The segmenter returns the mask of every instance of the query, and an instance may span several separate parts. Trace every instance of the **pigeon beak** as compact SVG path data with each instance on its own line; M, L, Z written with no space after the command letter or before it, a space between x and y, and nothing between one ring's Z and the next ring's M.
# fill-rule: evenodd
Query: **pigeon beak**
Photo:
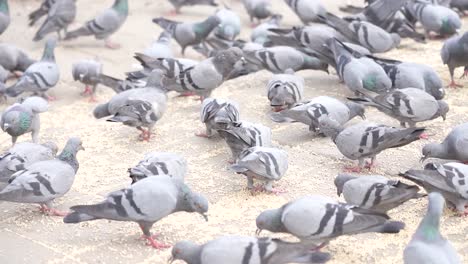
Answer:
M79 150L81 150L85 151L85 148L81 145L80 144Z
M339 190L337 190L337 196L340 197L341 195L341 191Z
M421 163L425 161L427 158L427 156L423 156L420 160Z
M170 256L168 260L168 263L170 264L174 262L175 260L173 256Z
M255 233L256 236L259 236L263 230L261 229L257 229Z
M441 116L444 122L446 119L446 115L445 114Z
M362 114L360 117L364 120L366 120L366 118L365 114Z
M3 126L3 131L6 131L10 126L10 124L9 123L5 123Z

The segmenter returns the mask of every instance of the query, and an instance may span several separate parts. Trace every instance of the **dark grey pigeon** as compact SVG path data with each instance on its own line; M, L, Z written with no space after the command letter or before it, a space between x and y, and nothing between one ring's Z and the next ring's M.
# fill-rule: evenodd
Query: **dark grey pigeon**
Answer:
M8 0L0 0L0 34L1 34L7 29L10 24L11 21L10 16L9 8L8 4Z
M464 123L455 127L446 137L441 143L430 143L425 145L422 150L423 157L422 159L424 160L428 158L435 158L449 160L457 160L461 162L468 162L468 123Z
M269 0L242 0L242 2L250 18L250 22L254 24L255 20L256 18L258 22L269 17L273 14L271 10L271 1Z
M206 137L208 138L212 136L219 130L223 130L228 129L235 123L239 122L239 112L237 103L230 100L216 99L212 98L208 98L203 101L200 116L201 122L205 124L206 128L206 132L198 133L195 135L202 137Z
M17 73L17 75L21 75L24 71L36 61L32 59L22 50L13 45L4 43L0 43L0 65L6 70L13 73Z
M76 0L57 0L52 6L49 10L48 15L46 19L41 26L34 37L33 41L39 41L43 39L46 35L53 32L57 32L59 39L62 39L62 35L60 33L63 29L65 37L67 33L68 26L74 21L76 14Z
M35 10L28 15L29 21L29 26L32 26L39 20L44 16L47 15L50 9L57 0L43 0L41 4L38 9Z
M303 97L304 89L304 78L298 75L295 75L291 69L287 69L284 74L276 74L271 77L267 85L267 96L269 100L273 111L278 112L287 109L289 109L296 104L301 102Z
M169 0L170 3L174 6L175 10L171 13L172 15L179 14L180 14L180 9L184 6L204 5L214 6L215 7L219 5L214 1L216 0Z
M64 217L64 223L77 223L99 219L106 219L118 221L129 221L138 223L143 233L144 238L148 240L148 245L158 249L171 247L155 240L150 231L151 227L158 221L167 216L173 213L180 212L195 212L201 214L207 221L208 202L206 198L200 194L194 192L186 185L182 182L166 176L159 177L149 177L139 181L127 188L109 193L106 199L100 203L88 205L77 205L70 208L73 212Z
M448 87L456 88L459 87L464 87L454 82L454 70L459 67L465 66L465 72L463 75L464 76L468 74L468 69L465 65L468 65L468 32L467 32L460 36L455 36L447 40L444 44L441 50L441 54L442 62L448 66L449 71L451 78L451 82Z
M171 40L172 38L170 33L166 31L163 31L156 40L153 41L151 45L143 51L143 54L153 58L174 58L173 50L172 49L171 44Z
M319 17L325 15L327 11L320 0L284 0L289 7L293 10L304 24L308 24L314 22L321 22Z
M132 184L142 179L153 176L159 176L166 175L171 177L180 181L184 181L185 176L187 173L187 163L186 159L179 155L174 153L166 152L151 152L146 154L144 158L137 165L133 167L128 169L129 174L132 179Z
M88 95L90 96L90 101L96 101L95 98L96 88L100 81L100 77L102 73L102 69L103 65L99 61L93 60L81 60L73 63L72 68L72 76L75 81L79 81L85 85L85 89L82 94L83 96Z

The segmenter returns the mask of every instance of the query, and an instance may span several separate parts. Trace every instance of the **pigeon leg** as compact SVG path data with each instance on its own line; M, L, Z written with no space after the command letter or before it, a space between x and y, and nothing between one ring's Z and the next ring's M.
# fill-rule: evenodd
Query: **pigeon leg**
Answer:
M429 135L426 133L422 133L419 137L420 139L424 139L425 140L429 139Z
M189 92L184 92L179 94L177 97L185 97L194 96L198 95L196 93L192 91L187 91Z
M376 167L376 157L374 157L376 156L372 157L370 162L368 163L366 163L365 168L369 169L370 170L374 167Z
M57 98L53 96L48 95L47 93L43 92L41 96L47 100L48 101L53 101L57 100Z
M272 193L276 195L283 194L281 193L286 193L286 191L282 189L277 188L273 188L272 183L274 182L272 181L268 181L263 187L266 192Z
M23 74L23 72L19 71L14 71L13 74L16 78L20 78Z
M453 80L453 77L452 80L448 87L451 88L462 88L463 86L464 85L458 84Z
M18 137L16 136L12 136L12 145L14 146L16 142Z
M107 48L114 49L118 49L122 46L120 44L112 42L112 41L109 40L111 39L106 39L105 41L105 45Z
M86 84L85 89L81 94L83 96L89 95L91 94L91 90L89 86L87 85Z
M96 89L97 85L94 85L90 90L90 97L88 101L88 102L92 103L97 102L97 100L95 96Z
M206 132L198 132L194 134L199 137L210 138L213 134L212 129L208 127L207 123L206 126Z
M142 237L146 239L148 241L147 245L151 246L154 248L159 249L163 249L171 247L172 246L167 244L161 243L156 241L156 237L151 235L151 232L149 231L153 224L154 223L140 222L139 225L143 233L143 235Z
M467 77L468 75L468 66L465 66L464 68L464 72L460 77L460 79L463 79Z
M69 214L69 212L66 212L60 211L45 204L41 204L40 206L40 210L41 212L50 216L59 216L63 217Z

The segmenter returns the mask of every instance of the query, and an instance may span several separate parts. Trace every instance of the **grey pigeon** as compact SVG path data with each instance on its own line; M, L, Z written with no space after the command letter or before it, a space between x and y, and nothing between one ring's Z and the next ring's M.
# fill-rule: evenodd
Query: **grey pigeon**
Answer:
M450 8L455 9L456 9L460 12L464 13L465 10L468 10L468 0L451 0L450 3Z
M362 103L376 108L380 111L398 120L403 127L405 127L407 123L409 127L415 127L417 123L435 119L441 117L444 121L449 110L448 104L442 100L437 100L431 95L422 90L415 88L406 88L392 91L387 93L374 95L368 92L363 92L364 98L348 98L353 101Z
M232 10L227 8L225 8L217 11L215 15L220 19L220 24L213 30L214 36L223 40L233 41L240 34L241 28L241 21L239 15Z
M240 121L234 123L226 129L221 129L217 131L223 139L224 138L232 153L232 158L229 162L235 162L243 150L256 146L271 147L271 129L261 124L256 124L244 121Z
M259 50L244 52L245 58L249 62L262 67L265 69L274 73L283 73L289 69L296 71L311 69L324 71L328 73L328 65L317 58L294 48L286 46L275 46L277 47L266 48Z
M148 240L150 246L158 249L171 247L156 241L151 234L150 230L154 223L173 213L180 212L195 212L200 214L207 220L208 203L207 199L200 194L194 192L186 185L182 182L166 176L159 177L149 177L139 181L127 188L109 193L106 199L100 203L89 205L77 205L70 208L73 212L68 215L64 218L64 223L76 223L98 219L106 219L118 221L130 221L138 223L143 233L144 238Z
M321 0L285 0L286 4L293 10L304 24L308 24L312 22L321 22L319 16L325 15L327 11L321 2Z
M304 80L301 76L295 75L292 70L286 70L285 74L277 74L272 76L269 81L267 85L267 96L270 102L270 106L272 107L273 111L278 112L286 109L290 109L294 105L302 101L304 90Z
M228 129L235 123L239 122L239 112L237 103L229 100L217 99L212 98L208 98L203 101L201 110L200 115L201 122L205 124L206 128L206 133L198 133L197 136L205 137L210 138L216 131L223 129Z
M436 262L442 264L461 264L462 262L456 250L450 242L440 234L440 219L443 213L444 203L444 198L438 193L430 193L427 211L420 223L410 242L406 247L403 254L404 264L428 264Z
M145 155L143 159L137 165L133 167L128 169L129 174L133 184L142 179L153 176L159 176L166 175L178 180L183 181L187 172L187 163L186 159L179 155L174 153L166 152L150 152Z
M468 162L468 123L464 123L455 127L446 137L441 143L430 143L424 146L422 150L423 157L422 159L424 160L428 158L434 158L450 160L457 160L463 162Z
M396 128L383 125L379 125L368 122L361 122L345 128L335 121L326 117L321 117L319 125L320 131L331 138L341 153L346 157L350 159L359 161L358 167L348 169L359 172L364 167L366 157L371 159L370 164L366 165L370 168L374 165L376 157L379 153L389 148L394 148L403 146L420 139L421 134L424 132L425 128Z
M441 50L441 56L443 64L448 66L449 71L451 78L451 82L448 86L454 88L458 87L462 87L462 85L456 84L454 80L454 70L458 67L464 66L468 65L468 32L467 32L460 36L455 36L447 40L444 44ZM468 72L465 66L465 76Z
M468 185L465 183L468 182L468 166L464 164L453 162L442 164L428 163L423 170L411 170L399 175L410 180L423 187L428 193L433 192L438 192L442 194L451 208L455 210L462 215L468 215L468 211L465 206L468 206Z
M202 245L197 244L190 241L179 241L174 245L169 263L179 259L189 264L242 264L246 263L253 264L276 264L299 263L326 263L330 258L330 254L326 253L310 251L310 247L304 244L287 242L279 239L263 238L258 238L247 236L232 236L225 236L209 241ZM263 252L255 252L256 248L266 250Z
M8 3L8 0L0 0L0 34L1 34L7 29L10 24L10 15Z
M0 65L6 70L12 72L23 72L36 61L30 58L24 51L13 45L5 43L0 43Z
M254 19L260 20L265 19L272 15L271 6L271 1L269 0L242 0L242 2L249 16L252 23L254 23Z
M281 192L280 190L274 189L272 185L274 181L280 180L285 174L288 168L288 156L286 151L280 149L268 147L263 147L255 146L257 147L252 147L241 152L238 157L236 163L231 166L231 169L237 173L245 175L248 181L247 188L252 191L263 190L268 192L277 193ZM265 182L263 186L254 187L254 179Z
M58 65L56 64L54 50L57 42L56 38L52 37L47 40L41 60L30 65L16 83L5 91L8 96L15 97L24 92L30 92L41 95L43 97L53 100L54 98L47 95L46 92L57 84L60 77L60 73Z
M270 29L278 28L280 24L283 17L282 15L276 14L272 15L270 19L257 26L252 30L251 37L251 41L256 43L263 44L269 41L270 41L269 37L272 33Z
M409 200L422 197L423 195L419 193L419 187L414 185L409 185L397 180L392 180L380 175L355 176L347 174L339 174L334 181L337 191L339 197L342 193L346 203L374 211L384 213L397 207Z
M97 76L97 80L91 79L92 81L110 88L115 92L118 93L132 89L145 88L147 85L148 76L145 75L143 79L129 79L131 80L123 79L119 79L102 73ZM82 95L90 94L91 92L90 102L94 102L96 101L92 93L92 88L90 91L82 93Z
M153 128L158 120L162 117L166 109L167 101L166 91L160 86L162 74L160 70L155 70L151 75L149 80L148 80L146 88L133 89L121 92L113 96L107 103L98 105L94 110L93 115L98 119L111 116L107 121L114 122L118 122L128 126L135 127L142 132L139 139L148 141L150 140ZM147 130L144 129L145 126Z
M264 230L275 232L288 233L298 238L304 242L313 242L322 246L332 239L344 235L350 235L370 232L387 233L397 233L404 228L404 223L397 221L390 221L386 214L380 213L338 202L334 199L325 196L317 195L306 196L290 202L277 209L266 210L257 217L256 222L258 233Z
M79 165L76 157L78 150L84 150L80 138L70 138L59 156L55 159L35 162L23 170L21 170L12 175L7 186L0 192L0 200L19 203L38 203L41 207L41 211L53 214L53 215L62 216L65 214L51 207L54 199L64 196L70 189L74 181Z
M159 36L159 38L152 43L150 47L146 48L142 53L150 57L157 58L174 58L174 55L170 43L171 45L171 35L168 31L163 31Z
M39 20L44 16L47 15L50 9L57 0L43 0L41 4L38 9L35 10L28 15L29 21L29 26L32 26Z
M309 126L309 130L314 133L320 133L319 121L324 115L336 121L341 125L343 125L355 117L359 116L364 119L365 117L365 109L362 105L352 102L342 102L332 97L324 96L320 96L307 101L308 102L299 103L290 108L277 113L271 113L270 118L275 122L283 123L284 122L299 122Z
M93 19L87 22L81 27L73 31L66 33L65 40L73 39L82 36L93 36L98 40L104 39L106 47L114 49L120 47L120 45L111 42L109 38L113 34L123 25L127 18L129 9L128 4L128 0L115 0L115 1L112 7L105 10L100 13Z
M82 95L91 95L90 101L95 101L94 97L98 83L99 83L99 78L102 73L102 63L95 60L81 60L73 63L72 68L72 76L75 81L79 81L85 85L85 89Z
M32 40L39 41L43 39L46 35L52 32L57 32L59 39L63 38L62 37L59 31L64 30L64 37L67 33L68 26L74 21L76 14L76 7L75 0L57 0L52 6L49 10L48 15L46 19L41 26Z
M27 133L31 132L32 136L32 140L34 143L38 143L38 138L40 127L40 119L39 114L48 110L48 103L43 98L37 97L29 97L20 103L16 103L6 109L2 114L0 123L2 130L9 134L12 138L13 146L16 142L18 137Z
M180 14L180 9L184 6L203 5L207 5L215 7L219 5L214 1L216 0L169 0L169 2L173 5L175 9L171 14Z
M153 19L152 21L160 26L163 30L167 31L171 34L173 38L181 47L181 52L183 56L187 47L190 46L199 44L205 41L205 40L210 34L221 22L220 18L215 15L209 17L205 20L201 22L194 22L196 23L188 22L179 22L166 19L162 17Z
M31 165L36 162L54 159L58 150L58 148L56 144L52 142L48 142L43 144L32 143L28 142L22 142L17 144L16 144L5 152L1 154L0 159L0 182L7 182L11 175L18 171L23 170Z

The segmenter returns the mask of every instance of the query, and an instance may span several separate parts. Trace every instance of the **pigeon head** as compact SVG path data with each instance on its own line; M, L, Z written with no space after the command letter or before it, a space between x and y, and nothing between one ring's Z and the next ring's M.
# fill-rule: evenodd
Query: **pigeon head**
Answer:
M355 118L353 117L358 116L361 117L363 119L365 119L365 107L364 105L348 101L348 102L345 103L348 107L350 111L350 119Z
M348 180L356 179L356 176L351 175L347 174L340 174L335 178L334 183L337 189L337 195L340 197L343 191L344 186Z
M267 230L271 232L281 232L285 231L284 227L281 221L281 210L279 209L273 209L271 210L267 210L261 213L256 219L256 223L257 229L256 234L259 235L263 230Z
M243 58L243 54L242 50L236 47L233 47L226 50L220 52L213 58L213 62L218 72L222 74L222 75L225 79L229 79L229 75L233 72L233 67L237 62Z
M24 111L19 111L13 110L15 111L10 111L6 112L3 116L2 123L2 130L10 134L11 135L19 135L25 133L30 127L32 123L32 116L28 113Z
M253 10L255 14L259 19L263 19L268 17L272 15L271 6L270 2L267 2L263 4L257 4Z
M202 22L195 24L193 30L194 28L194 32L202 38L202 39L209 35L213 30L214 29L221 23L221 19L218 17L214 15L207 18L207 19Z
M120 14L125 16L128 15L128 9L129 11L128 4L128 0L115 0L115 1L112 7L115 10Z
M109 107L108 103L104 104L101 104L96 107L93 111L93 114L96 119L98 119L111 115L111 113L109 111Z
M55 157L55 155L56 155L58 151L58 147L56 143L49 141L41 145L43 146L50 149Z
M54 37L50 37L47 39L43 54L42 59L44 61L55 61L55 57L54 52L57 42L57 37L53 36Z
M268 94L268 98L270 101L270 106L275 110L273 111L278 112L290 107L297 102L301 100L300 95L294 88L287 85L282 84L278 83L269 90Z
M442 20L442 24L440 29L440 33L443 35L451 35L456 33L457 31L461 26L461 24L459 20L455 20L450 18L451 17L448 17Z
M208 221L208 217L207 217L206 213L208 210L209 204L208 206L208 201L205 197L200 194L196 193L191 193L188 198L189 210L187 211L192 212L196 212L202 215L206 221Z
M331 119L327 116L323 116L319 118L319 127L320 131L328 137L332 138L334 141L339 132L343 129L342 127L336 120L332 119Z
M171 257L169 259L169 263L173 263L176 260L183 260L188 263L199 263L199 261L195 261L200 258L201 252L202 247L190 241L181 241L179 242L178 242L174 245L171 253Z
M446 120L446 115L449 111L449 106L445 101L439 100L438 102L439 108L437 114L441 116L444 121Z
M421 159L421 161L423 161L430 157L437 158L444 158L444 157L447 153L446 148L445 150L444 145L436 143L431 143L426 145L425 145L422 150L422 154L423 156Z

